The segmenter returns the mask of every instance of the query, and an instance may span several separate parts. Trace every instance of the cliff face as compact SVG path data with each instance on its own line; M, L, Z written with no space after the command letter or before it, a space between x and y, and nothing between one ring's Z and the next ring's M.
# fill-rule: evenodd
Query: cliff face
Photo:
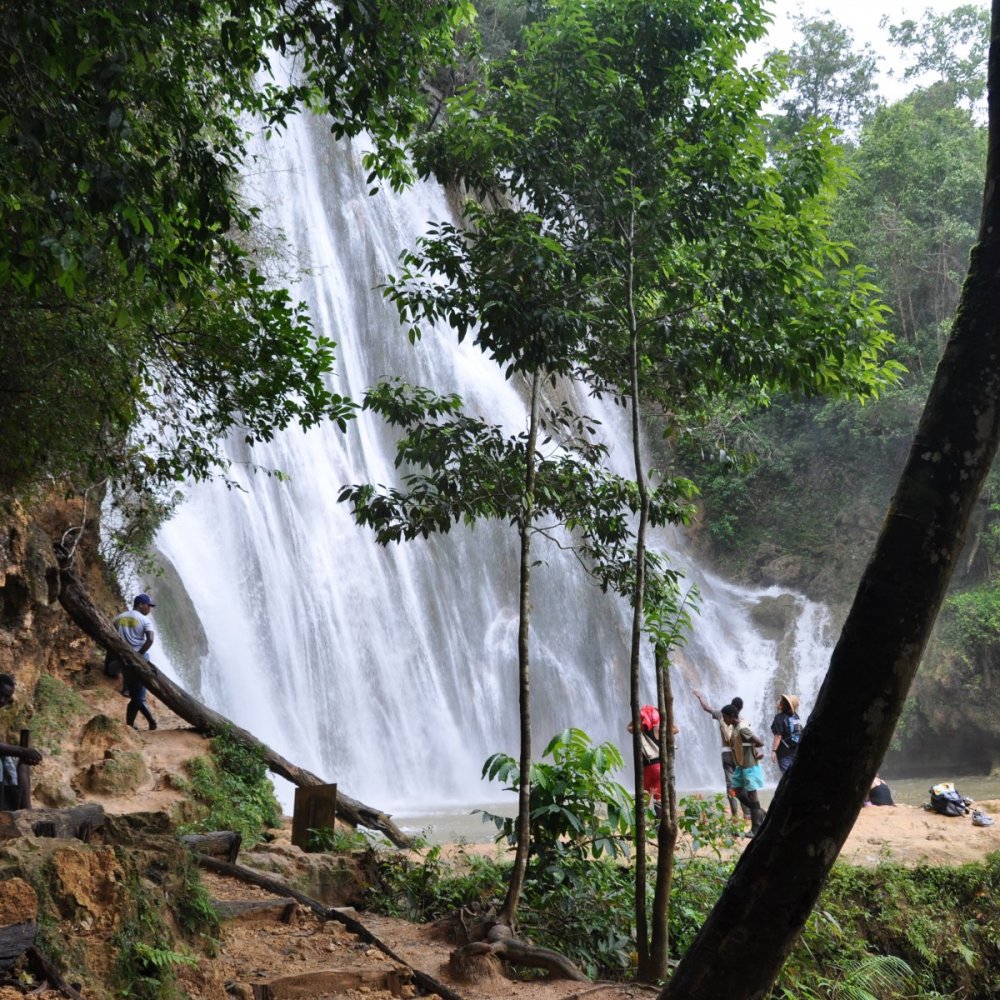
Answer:
M66 531L83 525L75 565L96 600L112 614L119 602L96 559L97 519L85 520L82 504L53 499L31 508L7 500L0 508L3 528L0 537L0 673L12 674L17 683L14 707L0 716L0 740L17 742L17 732L8 732L10 725L30 724L30 703L41 676L48 674L68 682L79 672L103 661L103 653L70 621L59 603L59 576L52 540L61 540Z
M970 653L950 646L940 619L924 656L885 763L891 776L949 775L1000 769L1000 647L984 622L982 639ZM761 587L776 585L800 591L831 608L833 639L839 635L859 582L873 550L885 508L872 501L858 502L832 516L828 533L817 531L818 542L812 547L788 544L775 531L739 561L723 547L706 544L704 528L695 534L699 553L723 573ZM983 581L986 571L982 541L986 504L981 502L969 527L968 540L951 582L952 593L966 591ZM799 492L807 498L820 492L820 484L805 481Z

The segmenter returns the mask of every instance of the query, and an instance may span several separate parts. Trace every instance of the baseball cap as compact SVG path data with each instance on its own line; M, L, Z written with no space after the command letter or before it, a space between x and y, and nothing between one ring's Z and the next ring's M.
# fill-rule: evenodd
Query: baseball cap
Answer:
M155 604L147 594L143 593L136 596L134 600L134 604L145 603L151 607L155 607Z

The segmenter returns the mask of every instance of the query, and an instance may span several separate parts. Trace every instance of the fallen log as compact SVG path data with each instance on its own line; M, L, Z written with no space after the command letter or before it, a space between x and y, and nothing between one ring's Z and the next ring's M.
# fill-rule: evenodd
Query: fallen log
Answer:
M25 951L34 944L38 931L37 922L29 921L0 927L0 970L10 968Z
M291 763L247 731L237 726L224 716L202 704L144 658L139 656L122 640L105 615L93 602L71 567L71 558L60 544L54 546L60 569L60 603L79 628L105 650L111 650L141 679L144 686L169 708L199 732L214 735L226 732L239 743L260 751L268 769L298 786L327 785L325 780ZM396 846L407 847L411 842L385 813L354 799L338 789L336 817L356 827L361 826L383 832Z
M412 968L414 981L421 989L431 993L436 993L444 1000L462 1000L460 995L425 973L414 968L379 939L359 921L347 913L344 908L329 907L281 882L246 867L221 861L207 856L196 856L197 863L208 870L230 876L265 889L279 896L289 896L308 908L322 918L334 920L344 925L364 942L377 948L393 960Z
M88 803L68 809L27 809L0 813L0 840L24 837L44 837L64 839L76 838L87 842L92 831L103 826L105 818L103 807L95 803Z
M296 900L290 897L278 897L273 899L255 900L226 900L216 899L212 900L213 907L222 919L233 920L270 915L284 923L288 923L292 911L297 904Z
M190 834L181 836L180 840L196 853L216 857L220 857L231 863L235 862L242 844L242 835L235 831L216 831L203 834Z
M285 976L263 983L252 983L253 1000L302 1000L322 996L338 996L351 992L388 991L395 997L412 995L412 988L405 990L409 986L410 970L407 966L385 964L371 968L325 969Z

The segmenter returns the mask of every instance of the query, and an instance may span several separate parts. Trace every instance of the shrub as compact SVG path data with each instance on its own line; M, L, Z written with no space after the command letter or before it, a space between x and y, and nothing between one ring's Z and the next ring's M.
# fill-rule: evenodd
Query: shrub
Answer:
M201 832L215 830L231 830L239 832L248 847L262 840L263 831L280 823L281 812L260 750L237 741L230 730L226 730L211 740L211 756L195 758L185 764L190 780L182 780L177 783L202 809L202 816L182 828L184 832Z
M30 724L32 731L34 745L53 753L60 752L62 738L73 725L89 711L88 706L74 689L59 679L49 674L42 674L38 679L33 698L33 711Z
M633 836L634 799L624 787L611 778L610 773L625 766L617 747L612 742L594 746L586 732L570 727L556 735L544 750L543 757L551 756L554 762L531 764L530 820L531 856L543 867L557 867L566 856L577 858L627 855L629 843ZM516 792L520 786L519 763L509 755L498 753L488 758L483 767L483 777L507 783L507 790ZM516 843L516 819L484 812L483 817L496 823L499 840Z

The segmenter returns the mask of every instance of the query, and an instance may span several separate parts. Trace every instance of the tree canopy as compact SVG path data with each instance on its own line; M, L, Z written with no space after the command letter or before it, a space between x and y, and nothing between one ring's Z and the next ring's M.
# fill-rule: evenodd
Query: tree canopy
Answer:
M109 476L138 485L211 475L220 464L219 439L238 428L251 444L294 422L306 427L322 419L347 420L352 407L323 384L333 362L333 343L313 335L303 308L264 279L252 230L257 212L240 194L239 172L247 158L251 129L268 133L305 105L327 115L335 135L373 134L376 146L369 163L373 174L401 184L409 176L399 141L425 114L421 75L449 56L456 28L472 13L467 0L289 4L268 0L115 1L97 6L42 0L32 4L6 4L0 12L0 50L6 71L0 83L0 430L6 442L0 482L6 488L24 488L46 477L70 478L84 484Z

